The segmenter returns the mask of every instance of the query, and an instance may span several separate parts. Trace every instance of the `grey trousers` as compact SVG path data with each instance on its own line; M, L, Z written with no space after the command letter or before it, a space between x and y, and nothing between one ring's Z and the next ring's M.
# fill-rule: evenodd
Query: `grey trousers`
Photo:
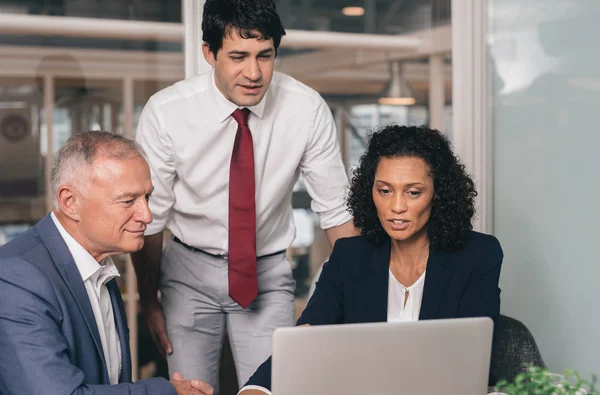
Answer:
M228 265L227 258L214 257L200 252L193 252L178 243L170 241L162 256L159 285L161 293L161 303L165 316L168 335L173 345L173 353L167 357L170 376L177 370L187 379L200 379L213 386L218 395L219 365L224 332L227 327L239 385L243 386L254 372L272 353L272 332L279 327L293 325L294 293L295 286L290 266L284 254L258 259L257 264L259 295L248 308L244 309L230 298L228 286Z

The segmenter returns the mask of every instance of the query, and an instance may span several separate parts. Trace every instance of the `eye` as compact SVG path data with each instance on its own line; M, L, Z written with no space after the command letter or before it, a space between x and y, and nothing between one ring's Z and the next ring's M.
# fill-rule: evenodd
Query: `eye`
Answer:
M261 55L258 57L262 60L267 60L271 59L272 55L268 54L270 55Z
M150 196L152 195L146 195L145 197L147 203L150 199L152 197Z
M132 199L130 200L123 201L120 203L126 207L129 207L133 205L135 201L136 200Z
M390 189L384 188L378 188L378 193L381 195L386 196L390 194L391 194L392 191Z
M415 198L420 196L423 193L420 191L412 190L407 192L410 197L415 197Z
M244 58L245 57L238 56L232 57L234 56L230 57L232 60L238 62L243 60Z

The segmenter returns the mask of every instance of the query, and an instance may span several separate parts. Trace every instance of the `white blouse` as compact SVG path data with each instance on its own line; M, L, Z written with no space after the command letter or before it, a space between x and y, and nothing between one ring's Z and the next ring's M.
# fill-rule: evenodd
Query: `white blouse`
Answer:
M389 273L388 300L388 311L387 322L418 321L421 305L424 286L425 270L415 283L408 287L406 287L396 280L390 268Z

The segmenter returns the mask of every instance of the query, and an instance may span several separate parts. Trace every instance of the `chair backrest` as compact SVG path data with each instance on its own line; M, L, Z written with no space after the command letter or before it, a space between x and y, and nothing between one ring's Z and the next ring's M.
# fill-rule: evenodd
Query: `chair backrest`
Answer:
M491 375L496 381L505 380L512 382L516 375L527 370L526 365L534 365L544 368L546 367L533 336L526 326L518 320L504 315L500 315L496 329L494 345L492 352L491 363Z

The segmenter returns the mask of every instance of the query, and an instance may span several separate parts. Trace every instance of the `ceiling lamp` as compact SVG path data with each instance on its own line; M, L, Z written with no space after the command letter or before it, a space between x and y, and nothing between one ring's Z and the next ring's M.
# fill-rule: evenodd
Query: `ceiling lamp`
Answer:
M342 10L342 14L346 16L363 16L365 13L365 9L362 7L354 6L352 7L344 7Z
M416 101L408 85L401 74L400 61L390 61L390 81L383 94L378 100L379 104L386 105L406 106L410 105L414 105Z

